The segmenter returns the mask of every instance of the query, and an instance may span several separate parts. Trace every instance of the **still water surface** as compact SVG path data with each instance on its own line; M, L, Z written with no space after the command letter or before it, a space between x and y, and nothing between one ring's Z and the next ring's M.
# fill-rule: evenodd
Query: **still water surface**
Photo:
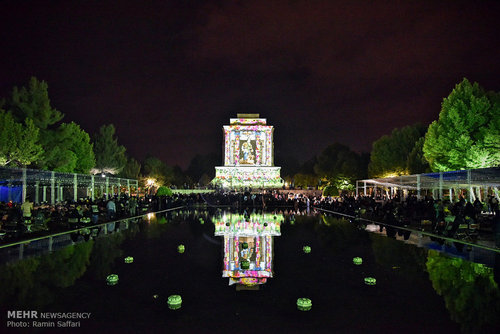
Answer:
M261 223L266 219L280 222L280 235L272 237L274 251L270 260L272 276L255 291L239 291L222 274L228 258L225 254L224 236L216 235L215 223L229 222L228 231L239 221L259 220L258 214L245 217L220 211L210 213L189 211L174 212L130 225L128 229L88 241L83 241L51 253L0 265L1 332L35 332L40 333L69 332L55 323L48 328L33 328L33 319L27 319L31 328L19 329L7 328L7 310L35 310L39 312L90 312L90 319L80 319L78 325L70 332L175 333L388 333L493 333L499 330L500 294L493 267L471 262L433 250L419 247L360 229L347 221L320 215L297 215L294 219L279 213L261 217ZM182 308L175 311L168 309L167 297L173 294L182 295ZM296 300L301 297L311 298L313 305L309 312L297 311ZM116 286L107 286L105 277L112 273L120 275ZM364 277L376 277L376 286L364 285ZM363 265L353 265L353 257L362 257ZM182 255L176 250L179 243L186 246ZM135 259L131 264L124 263L126 255ZM305 254L302 248L306 245L311 247L311 253ZM229 258L235 255L233 248Z

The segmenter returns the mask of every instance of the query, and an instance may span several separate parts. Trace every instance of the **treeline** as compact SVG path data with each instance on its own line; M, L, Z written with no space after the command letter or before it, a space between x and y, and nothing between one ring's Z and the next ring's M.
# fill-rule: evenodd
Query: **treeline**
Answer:
M144 178L147 178L155 181L156 186L162 185L179 188L185 188L190 187L205 186L209 184L215 176L215 166L219 166L222 159L221 156L214 154L209 154L203 155L197 154L192 159L186 170L182 170L179 166L172 166L168 165L157 157L150 156L145 159L142 166L142 173Z
M492 167L500 166L500 94L495 92L487 92L477 83L472 83L464 78L442 102L439 117L428 126L416 124L394 129L391 134L385 135L373 142L371 152L362 154L351 151L349 147L339 143L334 143L300 167L287 171L283 176L286 182L297 187L326 187L326 192L332 194L353 190L357 179L384 177L443 171Z
M145 159L142 163L127 154L125 147L119 144L113 124L102 125L97 133L91 135L74 122L64 122L64 113L54 108L51 104L48 92L48 84L32 76L27 86L13 88L12 93L7 97L0 100L0 166L23 167L73 173L113 175L126 178L141 179L154 179L157 185L166 185L182 187L208 183L214 176L214 166L222 160L214 155L198 156L194 157L185 173L179 166L169 166L158 158L152 156Z
M354 189L355 180L370 177L382 177L430 172L500 166L500 93L486 92L479 84L463 79L442 102L439 118L428 126L416 124L394 129L390 134L382 136L373 143L371 152L359 154L342 143L334 143L300 166L295 160L277 160L277 164L282 166L282 176L288 184L297 187L326 187L327 193L336 194ZM125 147L119 144L113 124L102 126L96 134L90 135L74 122L63 122L64 114L51 106L46 82L31 78L27 87L14 87L11 96L0 100L0 166L24 166L62 172L89 173L101 173L142 180L155 180L155 184L179 187L203 186L209 184L215 173L214 167L220 164L222 157L216 154L196 155L184 172L179 166L170 166L157 157L151 156L140 162L127 154Z
M111 124L102 126L97 133L91 136L76 123L63 121L64 114L51 106L47 83L32 77L26 87L14 87L10 96L1 100L0 105L0 166L26 167L73 173L105 173L115 175L129 171L134 164L134 159L127 156L125 147L119 145L115 133L115 127Z

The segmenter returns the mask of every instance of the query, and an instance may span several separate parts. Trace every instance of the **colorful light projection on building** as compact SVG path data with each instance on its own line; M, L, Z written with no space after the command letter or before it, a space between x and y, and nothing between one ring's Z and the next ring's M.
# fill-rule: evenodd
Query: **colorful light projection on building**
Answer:
M234 118L230 119L230 125L223 126L224 140L224 166L216 167L216 177L212 182L216 185L226 188L241 188L245 187L260 188L278 188L283 186L283 181L280 177L280 167L274 167L273 126L266 125L266 119L259 118L259 114L238 114L238 118Z
M262 214L258 215L254 214L247 216L240 214L224 214L215 224L215 236L224 236L224 251L223 268L222 277L229 277L229 285L238 284L249 286L266 283L268 278L273 277L272 265L273 261L273 236L281 236L280 229L284 217L271 214Z

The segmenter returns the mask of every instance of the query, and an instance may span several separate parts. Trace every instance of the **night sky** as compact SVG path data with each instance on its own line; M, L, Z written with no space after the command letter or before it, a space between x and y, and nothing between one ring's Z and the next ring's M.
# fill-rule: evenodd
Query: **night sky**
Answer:
M333 142L340 142L359 152L369 152L373 141L396 128L419 122L427 124L438 117L441 102L464 76L489 90L500 91L500 1L325 1L303 0L275 1L271 0L245 1L21 1L1 1L0 40L0 96L6 97L14 86L26 85L31 76L47 81L52 105L66 115L64 120L78 122L88 133L95 133L101 124L115 123L119 140L133 158L142 159L148 154L156 155L170 165L178 164L185 169L194 155L222 151L222 126L238 113L260 113L275 129L276 166L291 155L303 162Z

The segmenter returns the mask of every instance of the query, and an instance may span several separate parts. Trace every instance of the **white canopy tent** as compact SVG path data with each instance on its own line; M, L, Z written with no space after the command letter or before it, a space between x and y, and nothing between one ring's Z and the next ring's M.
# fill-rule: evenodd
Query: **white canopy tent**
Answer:
M469 201L473 201L477 198L483 200L489 195L493 195L499 198L500 180L500 167L493 167L491 168L475 169L441 172L396 176L374 179L360 180L356 181L356 196L362 195L367 196L372 195L377 196L379 193L391 198L397 195L402 197L406 197L411 194L420 198L426 195L431 195L435 198L442 199L446 197L450 199L458 198L464 194Z

